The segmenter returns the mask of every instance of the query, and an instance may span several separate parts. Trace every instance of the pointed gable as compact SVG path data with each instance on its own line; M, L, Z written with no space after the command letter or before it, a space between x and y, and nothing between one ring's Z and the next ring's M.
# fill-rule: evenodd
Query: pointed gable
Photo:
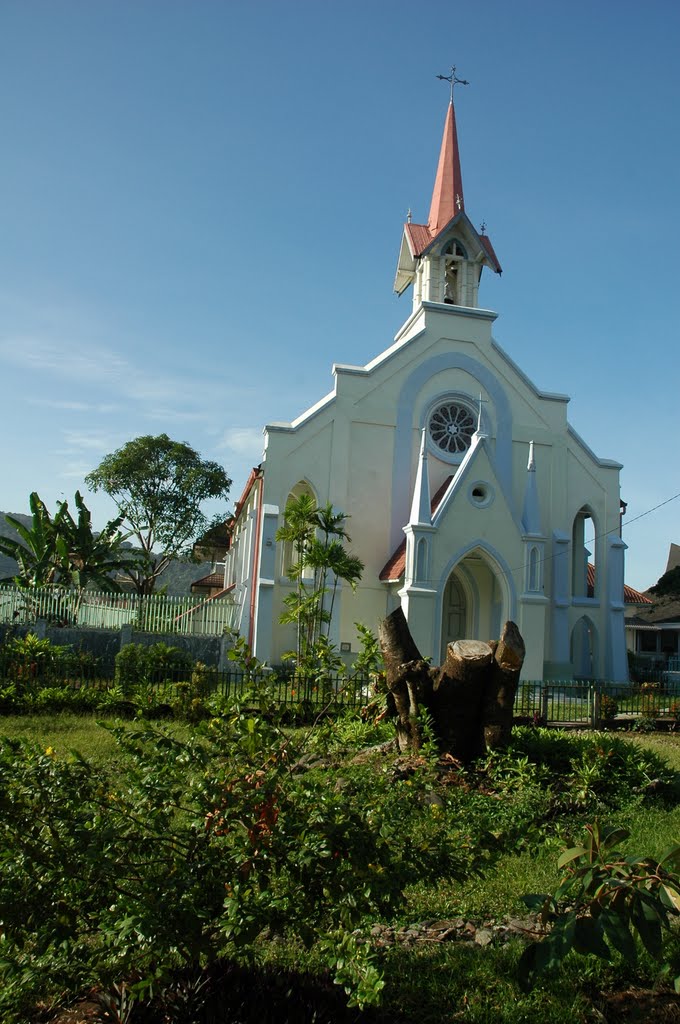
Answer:
M464 233L472 250L469 255L470 259L488 266L497 273L501 274L501 268L490 240L483 229L478 233L465 213L461 166L454 105L451 99L447 112L427 224L416 224L408 220L404 227L401 247L394 287L395 292L402 294L414 279L418 260L444 245L452 228Z
M380 582L396 582L403 576L406 560L406 538L404 538L387 561L380 572L379 576ZM432 516L434 516L454 476L449 474L432 498L430 506Z

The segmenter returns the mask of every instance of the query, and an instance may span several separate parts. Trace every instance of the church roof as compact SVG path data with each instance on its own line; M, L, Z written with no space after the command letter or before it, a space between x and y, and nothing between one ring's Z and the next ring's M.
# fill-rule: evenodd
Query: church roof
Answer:
M464 207L463 187L453 99L451 99L447 112L427 227L432 238L436 237Z
M482 228L482 233L478 236L491 261L495 272L502 273L501 267L494 250L493 246L489 237L484 234Z
M432 247L439 237L445 233L459 217L476 237L487 256L491 267L497 273L502 273L501 268L490 240L482 228L481 234L477 233L465 212L460 158L453 101L450 102L446 117L442 141L431 201L430 211L427 224L418 224L408 221L404 226L404 233L410 252L411 259L415 260ZM404 258L400 256L400 263L395 290L401 293L407 286L412 278L413 264L401 266Z
M418 256L429 246L433 239L431 234L427 225L414 224L409 222L405 224L405 232L407 236L413 256Z

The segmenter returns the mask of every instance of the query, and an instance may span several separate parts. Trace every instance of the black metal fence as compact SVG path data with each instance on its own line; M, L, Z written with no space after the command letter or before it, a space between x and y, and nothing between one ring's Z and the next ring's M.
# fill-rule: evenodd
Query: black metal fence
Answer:
M105 691L117 688L126 697L142 691L153 693L156 700L171 700L177 697L237 697L258 683L265 684L271 701L282 706L304 706L321 709L327 705L351 709L363 707L376 697L375 680L364 676L340 675L299 677L284 670L266 670L257 675L236 667L221 671L205 667L148 673L134 681L102 671L93 659L74 657L70 660L53 661L48 658L10 658L0 651L0 695L3 687L14 687L18 693L35 694L48 688ZM633 727L641 721L680 725L680 679L666 676L663 680L637 683L613 683L594 680L521 681L516 694L514 714L519 721L590 728L603 726Z
M680 681L648 681L640 683L615 683L599 681L554 681L521 682L517 692L514 710L517 719L555 725L577 725L595 728L605 725L634 726L642 720L648 722L664 721L667 725L680 721Z

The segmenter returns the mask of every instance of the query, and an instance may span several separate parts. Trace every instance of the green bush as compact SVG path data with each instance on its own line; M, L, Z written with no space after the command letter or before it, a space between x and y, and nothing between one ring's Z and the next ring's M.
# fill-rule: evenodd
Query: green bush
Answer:
M148 646L141 644L126 644L115 657L115 682L128 696L136 688L164 683L171 683L179 680L190 673L192 666L192 659L188 653L180 649L161 643Z

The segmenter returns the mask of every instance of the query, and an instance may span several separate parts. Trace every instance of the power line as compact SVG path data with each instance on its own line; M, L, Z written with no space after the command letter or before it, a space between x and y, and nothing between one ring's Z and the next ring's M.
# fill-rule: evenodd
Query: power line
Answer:
M680 492L674 495L621 524L621 528L631 526L643 518L672 502L680 498ZM508 570L504 570L498 567L497 575L507 578L519 573L524 573L529 563L523 563L522 565ZM607 531L593 535L585 543L590 545L612 534L618 534L620 527L618 526ZM544 565L554 560L558 557L563 557L572 553L569 549L553 554L549 554L540 559L540 564ZM420 582L432 584L437 584L439 579L429 578Z

